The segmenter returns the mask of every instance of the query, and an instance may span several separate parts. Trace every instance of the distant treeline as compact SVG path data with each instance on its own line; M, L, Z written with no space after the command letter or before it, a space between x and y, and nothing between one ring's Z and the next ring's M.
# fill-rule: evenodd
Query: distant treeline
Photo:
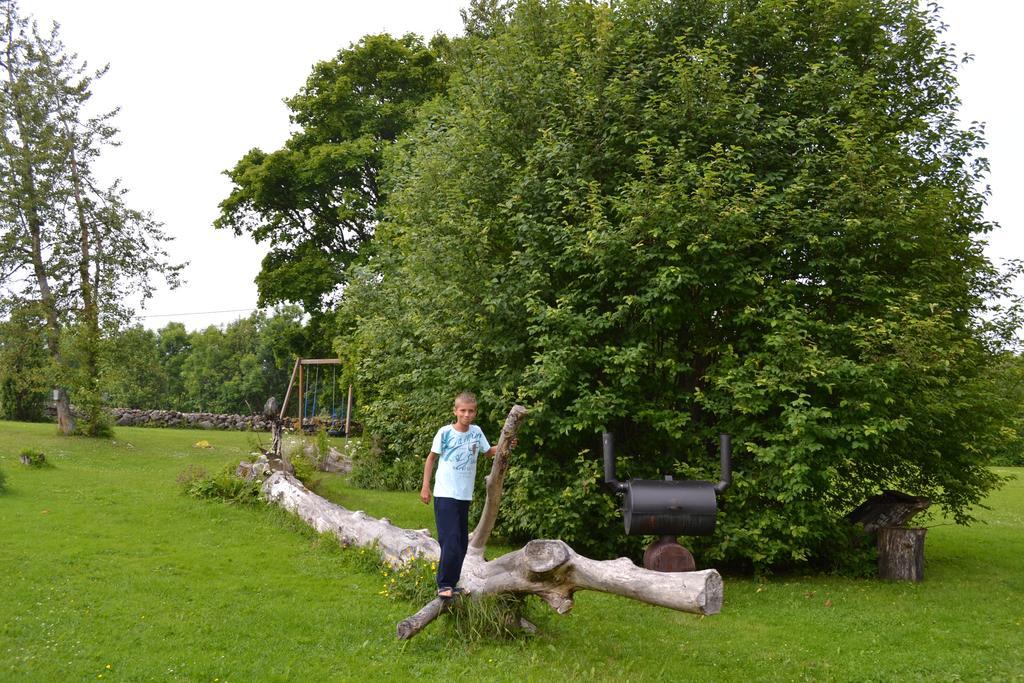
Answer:
M248 414L260 409L270 395L282 398L296 357L329 354L328 349L314 349L299 307L285 307L269 315L260 311L222 327L213 326L189 333L181 322L171 322L156 332L137 325L104 336L99 384L107 406L234 414ZM0 419L42 420L51 390L48 368L49 361L39 325L16 317L0 323ZM330 407L332 375L328 369L319 380L317 413Z

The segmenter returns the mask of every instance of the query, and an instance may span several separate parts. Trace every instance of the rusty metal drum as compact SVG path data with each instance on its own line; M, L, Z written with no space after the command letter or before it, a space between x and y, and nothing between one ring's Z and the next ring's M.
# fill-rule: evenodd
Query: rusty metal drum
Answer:
M623 512L625 531L627 535L687 536L710 535L714 532L717 512L717 503L714 483L703 481L630 480L623 483L625 487L623 505Z
M644 553L643 562L644 568L655 571L666 572L687 572L696 570L694 557L690 551L678 543L674 537L666 536L651 544Z

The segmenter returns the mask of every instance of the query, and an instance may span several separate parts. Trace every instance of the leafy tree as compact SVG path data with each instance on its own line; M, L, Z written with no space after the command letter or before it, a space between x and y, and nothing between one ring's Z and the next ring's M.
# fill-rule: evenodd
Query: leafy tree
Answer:
M161 361L160 344L161 338L158 334L139 325L135 325L121 331L114 336L104 340L103 365L101 369L101 385L109 403L116 407L147 409L169 409L174 407L169 390L170 379Z
M0 419L34 421L42 419L48 390L46 379L49 362L46 351L41 322L37 314L30 307L13 309L10 319L0 323Z
M384 149L410 125L416 108L442 90L447 77L442 59L447 41L438 37L427 47L419 37L409 34L399 38L374 34L339 52L335 59L318 63L301 91L286 101L297 129L282 149L269 153L253 148L227 174L234 186L222 205L215 227L249 235L256 241L270 246L257 279L260 306L291 302L300 303L318 326L322 312L329 309L348 270L373 231L384 196L378 178Z
M179 410L184 409L186 402L186 393L183 377L183 365L191 350L191 342L190 337L184 325L178 322L171 322L158 331L157 347L161 371L166 378L166 386L165 393L161 400L161 407Z
M237 413L246 414L259 411L268 397L272 395L282 398L296 356L305 351L300 309L286 306L271 317L259 312L229 324L223 330L213 326L189 335L189 351L181 365L181 380L185 390L185 409L219 413Z
M953 49L941 42L939 17L913 0L724 1L720 0L598 2L521 0L462 51L445 96L423 108L419 125L397 145L389 165L387 219L377 231L375 258L349 286L340 314L338 349L356 364L365 424L394 458L421 453L458 389L478 389L484 421L495 422L514 399L531 406L530 433L509 479L506 532L517 536L556 535L586 548L611 551L624 545L613 499L599 487L599 431L616 431L625 476L717 479L716 433L731 432L736 445L734 485L723 497L716 536L693 541L707 561L735 561L765 567L812 560L839 562L851 553L844 515L866 496L891 487L929 496L960 523L999 479L986 467L1009 437L1000 427L1016 409L999 391L994 362L1016 321L990 303L1006 293L1010 274L999 273L982 253L984 197L975 188L985 172L980 131L958 128Z
M260 382L259 370L250 341L254 335L253 324L247 320L240 320L227 326L224 331L212 326L190 335L191 352L183 364L182 371L189 409L203 412L224 413L246 412L244 403L245 397L257 395Z
M4 226L0 249L0 270L4 275L4 295L11 300L37 302L44 320L47 347L57 373L53 383L77 389L76 401L86 415L85 433L104 431L98 385L102 326L116 326L132 313L123 303L130 293L144 301L152 291L151 274L164 275L174 286L179 268L168 264L161 245L168 238L149 216L126 206L121 185L101 186L91 169L102 150L114 142L113 112L87 118L84 111L94 81L104 70L91 74L62 45L55 25L48 34L41 33L35 23L21 16L14 0L1 0L0 5L0 220ZM75 429L66 392L62 387L57 401L58 419L65 434Z

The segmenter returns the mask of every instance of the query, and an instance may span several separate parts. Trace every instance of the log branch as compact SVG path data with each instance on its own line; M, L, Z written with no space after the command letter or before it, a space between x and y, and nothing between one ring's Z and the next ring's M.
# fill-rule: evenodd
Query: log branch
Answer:
M406 640L417 634L438 617L445 608L450 600L445 600L441 598L436 598L429 602L415 614L407 618L398 624L396 630L397 636L399 640Z
M503 489L504 478L508 468L511 443L516 437L528 411L523 406L515 405L510 411L501 431L491 469L485 480L486 498L478 524L470 535L469 548L468 552L482 557L485 548L496 521L500 506Z

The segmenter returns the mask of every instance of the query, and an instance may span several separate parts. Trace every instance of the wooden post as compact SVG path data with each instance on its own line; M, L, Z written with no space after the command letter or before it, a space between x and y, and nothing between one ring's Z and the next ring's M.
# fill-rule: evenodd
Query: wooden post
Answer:
M298 396L299 408L298 413L299 419L298 428L300 434L303 433L304 409L304 366L300 358L299 363L299 375Z
M350 383L348 390L348 395L346 408L345 429L345 437L348 439L350 427L350 418L352 409L353 397L353 387Z
M286 413L289 400L295 379L300 366L301 359L297 359L293 369L280 411L279 419L284 419Z
M924 568L924 542L927 528L883 527L878 530L878 557L879 576L884 579L894 581L910 581L919 582L923 580Z

